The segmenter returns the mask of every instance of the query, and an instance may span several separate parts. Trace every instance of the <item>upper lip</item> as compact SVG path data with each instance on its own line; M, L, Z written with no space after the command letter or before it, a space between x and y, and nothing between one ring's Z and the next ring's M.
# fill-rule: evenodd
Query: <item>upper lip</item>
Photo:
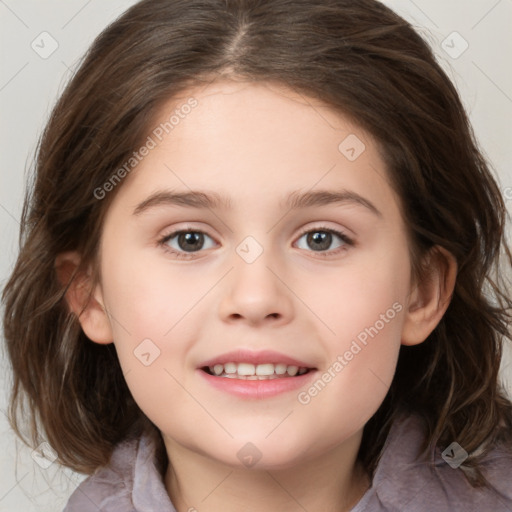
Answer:
M267 363L280 364L278 363L285 364L289 366L296 366L306 368L314 368L311 364L272 350L254 351L246 349L240 349L231 351L202 362L199 366L199 368L213 366L217 364L223 364L231 362L236 363L250 363L255 365Z

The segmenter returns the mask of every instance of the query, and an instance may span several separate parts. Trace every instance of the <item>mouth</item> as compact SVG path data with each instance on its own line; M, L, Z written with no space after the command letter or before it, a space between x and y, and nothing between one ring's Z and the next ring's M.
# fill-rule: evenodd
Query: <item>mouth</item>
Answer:
M272 350L265 350L255 351L242 348L202 362L197 368L197 370L206 383L218 391L232 395L240 399L256 400L265 399L292 392L308 384L317 372L317 368L306 362Z
M255 364L243 362L238 363L234 362L222 363L208 366L203 366L201 370L212 376L223 378L246 380L268 380L290 378L303 375L316 369L303 366L291 365L284 363L269 363Z

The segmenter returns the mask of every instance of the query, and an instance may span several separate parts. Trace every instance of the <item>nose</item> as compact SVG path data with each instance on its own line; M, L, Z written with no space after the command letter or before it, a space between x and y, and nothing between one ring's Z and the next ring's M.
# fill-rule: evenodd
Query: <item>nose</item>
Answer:
M246 323L254 326L262 324L283 325L291 321L293 316L292 292L288 286L286 276L280 271L275 259L265 250L257 260L251 263L246 262L236 254L233 260L234 268L228 275L222 291L222 296L219 308L219 314L223 321L231 323L235 322Z

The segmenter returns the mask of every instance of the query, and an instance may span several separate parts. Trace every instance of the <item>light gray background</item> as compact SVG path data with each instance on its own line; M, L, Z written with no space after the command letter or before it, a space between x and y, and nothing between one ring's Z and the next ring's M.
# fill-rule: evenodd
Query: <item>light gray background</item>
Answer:
M79 59L102 29L135 2L131 0L0 0L0 137L1 151L0 224L2 231L2 249L0 253L0 286L4 284L16 257L18 232L26 172L34 153L38 137L57 98ZM494 166L510 211L512 207L512 133L510 120L512 112L512 41L510 34L512 23L512 0L386 0L385 3L409 20L432 45L441 63L458 87L471 118L477 136L485 153ZM45 469L31 457L31 450L18 442L8 426L5 415L10 378L3 350L0 356L0 512L13 510L58 512L62 510L68 497L83 477L59 468L56 463ZM502 377L512 397L512 359L509 351L502 367ZM49 57L43 59L30 45L37 45L40 53L49 52L53 41L42 32L48 32L59 46Z

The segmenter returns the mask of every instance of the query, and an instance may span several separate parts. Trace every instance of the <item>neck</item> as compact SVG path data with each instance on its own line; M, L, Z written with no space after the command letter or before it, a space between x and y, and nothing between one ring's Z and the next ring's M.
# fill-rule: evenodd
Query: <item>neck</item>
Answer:
M166 488L177 512L191 512L206 509L210 512L237 512L241 510L248 512L263 512L269 510L278 510L282 512L302 512L306 510L321 510L325 512L348 512L361 498L370 485L370 479L356 458L361 439L361 431L341 445L313 459L303 460L285 469L266 468L258 469L249 469L228 465L192 451L164 437L168 456L170 461L165 477Z

